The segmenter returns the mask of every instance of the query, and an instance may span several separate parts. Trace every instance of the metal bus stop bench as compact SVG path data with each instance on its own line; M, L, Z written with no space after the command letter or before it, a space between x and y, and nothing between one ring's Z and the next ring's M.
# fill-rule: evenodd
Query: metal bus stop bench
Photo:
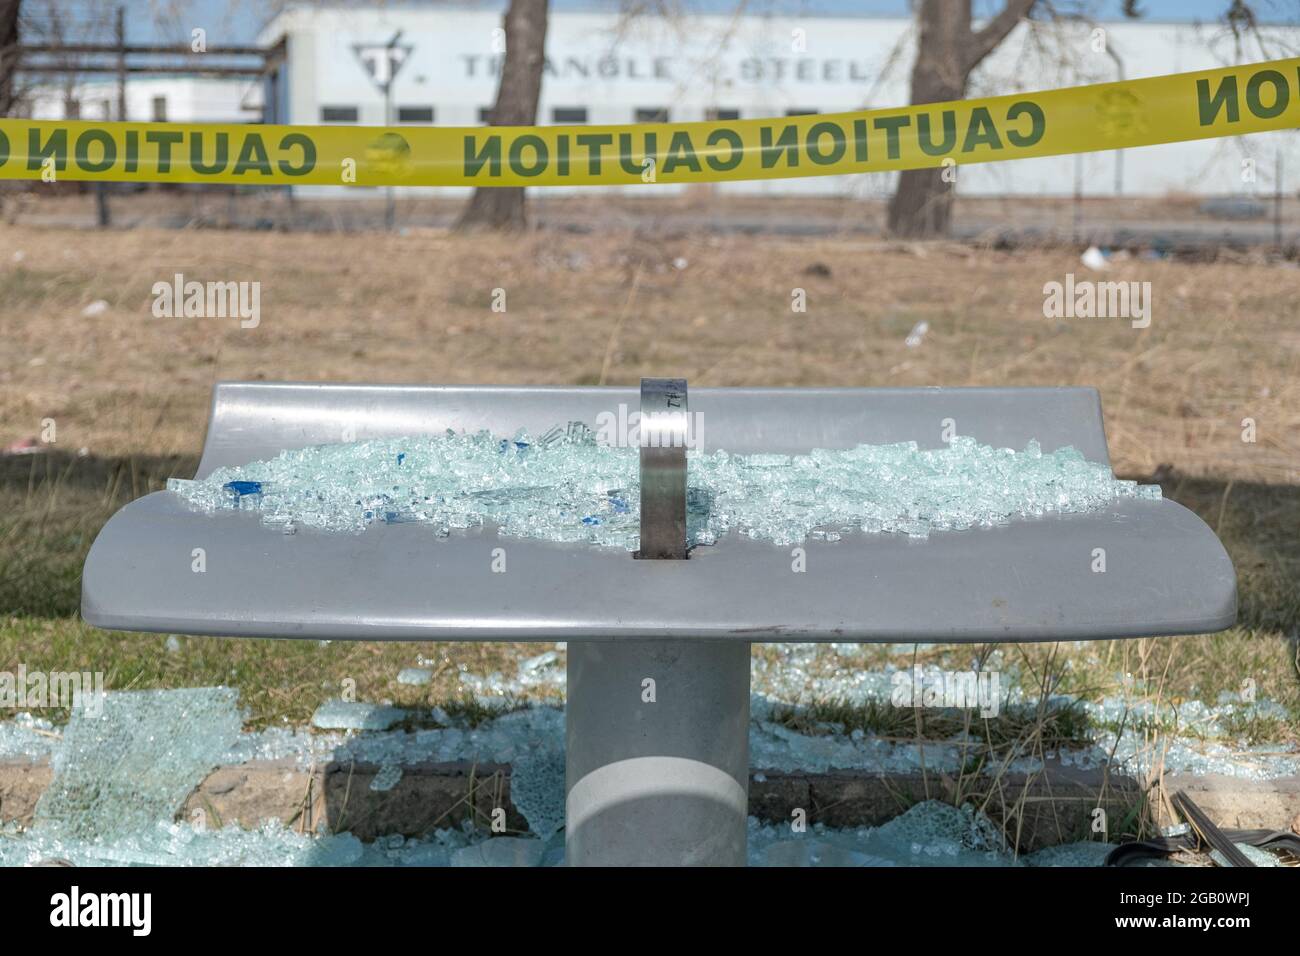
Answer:
M1168 499L1119 498L1098 512L1018 519L1004 526L940 533L921 541L895 534L850 534L837 541L808 540L802 544L810 573L791 574L791 549L731 534L685 555L685 451L667 441L641 449L643 558L612 549L499 535L489 526L438 536L417 523L378 524L357 536L307 530L289 536L263 526L254 512L200 513L171 492L155 492L124 507L105 525L85 561L82 613L88 624L111 629L243 637L350 640L568 641L566 854L569 864L744 864L746 856L750 642L938 642L1045 641L1198 633L1223 629L1236 621L1234 567L1216 537L1196 515ZM622 405L656 412L646 432L681 437L687 411L685 382L646 379L641 388L406 386L228 383L216 386L198 479L219 468L275 457L282 450L353 440L485 430L507 437L523 426L536 435L564 421L593 422ZM1045 453L1071 444L1092 462L1109 462L1098 393L1090 388L950 388L842 389L717 388L691 390L688 410L708 422L708 445L735 453L794 453L914 440L923 448L939 448L945 419L985 445L1021 447L1036 438ZM507 547L510 573L493 573L492 549ZM1096 547L1107 551L1106 574L1089 569ZM206 551L206 572L190 570L195 547ZM642 681L655 680L656 702L642 702Z

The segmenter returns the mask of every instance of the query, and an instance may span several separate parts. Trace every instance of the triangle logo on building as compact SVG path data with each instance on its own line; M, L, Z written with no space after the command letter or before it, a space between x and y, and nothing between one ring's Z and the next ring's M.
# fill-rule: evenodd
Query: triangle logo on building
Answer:
M408 44L397 44L400 33L388 43L354 44L353 50L359 61L380 90L386 90L395 78L413 50L413 46Z

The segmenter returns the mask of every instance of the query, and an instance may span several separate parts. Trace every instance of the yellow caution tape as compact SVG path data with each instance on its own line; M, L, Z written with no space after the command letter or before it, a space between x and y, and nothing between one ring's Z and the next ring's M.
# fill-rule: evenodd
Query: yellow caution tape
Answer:
M0 120L0 178L215 183L386 186L528 186L711 182L845 174L978 163L1133 147L1300 127L1300 57L1265 63L1072 88L892 109L757 120L594 126L436 128L120 123Z

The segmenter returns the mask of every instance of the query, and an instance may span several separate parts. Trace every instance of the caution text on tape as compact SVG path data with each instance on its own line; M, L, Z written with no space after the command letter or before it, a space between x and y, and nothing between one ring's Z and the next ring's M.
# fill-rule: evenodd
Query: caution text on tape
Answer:
M0 120L0 178L205 183L388 186L543 186L714 182L846 174L978 163L1133 147L1300 127L1300 60L1296 59L1049 91L869 111L756 120L595 126L445 128L243 125Z

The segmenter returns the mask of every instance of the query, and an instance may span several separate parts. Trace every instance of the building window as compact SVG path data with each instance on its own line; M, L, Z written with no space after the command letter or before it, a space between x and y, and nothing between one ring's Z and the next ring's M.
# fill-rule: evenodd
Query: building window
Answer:
M434 122L434 109L431 107L399 106L397 117L398 123L425 124L430 124Z
M321 123L357 123L359 116L358 107L324 106L321 110Z
M705 118L709 121L731 121L740 119L740 112L738 109L726 108L710 108L706 110Z
M634 114L634 121L640 123L646 123L669 122L669 110L665 107L652 107L650 108L636 108Z
M478 115L480 123L490 125L492 121L492 117L493 107L480 107Z
M552 122L556 124L586 124L588 120L588 113L586 108L576 107L557 107L552 110Z
M785 116L792 116L816 115L820 112L816 109L808 108L792 108L786 110Z
M155 122L167 122L167 100L166 96L155 96L152 100L152 120Z

